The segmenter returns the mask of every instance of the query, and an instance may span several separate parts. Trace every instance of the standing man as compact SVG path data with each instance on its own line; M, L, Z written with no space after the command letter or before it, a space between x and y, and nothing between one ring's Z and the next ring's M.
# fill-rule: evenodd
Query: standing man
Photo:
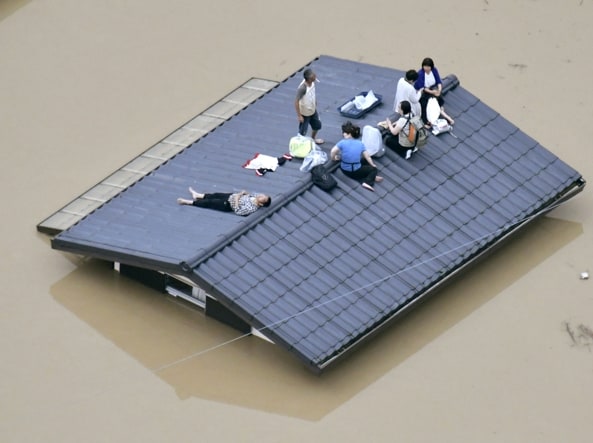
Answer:
M299 134L306 135L309 124L312 129L312 137L316 144L323 144L325 140L316 138L318 132L322 126L317 110L317 106L315 90L316 74L310 69L306 69L303 73L304 78L297 89L295 104L295 109L297 114L299 125Z
M418 78L418 73L414 70L408 70L404 77L400 78L397 85L394 107L394 111L403 116L400 107L402 101L407 101L411 104L412 115L421 115L421 107L420 103L421 91L417 91L414 86L414 84Z

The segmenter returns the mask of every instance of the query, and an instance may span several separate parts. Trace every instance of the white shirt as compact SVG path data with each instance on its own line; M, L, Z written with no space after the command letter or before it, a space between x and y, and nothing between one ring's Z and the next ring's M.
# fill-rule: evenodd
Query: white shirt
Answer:
M394 111L401 115L400 104L402 101L407 100L411 105L413 115L420 115L421 111L421 107L419 101L421 91L417 91L412 84L405 80L405 77L402 77L398 82L397 86L395 99L394 104Z
M432 70L427 74L425 71L425 80L424 85L426 88L430 88L436 84L436 81L433 73Z

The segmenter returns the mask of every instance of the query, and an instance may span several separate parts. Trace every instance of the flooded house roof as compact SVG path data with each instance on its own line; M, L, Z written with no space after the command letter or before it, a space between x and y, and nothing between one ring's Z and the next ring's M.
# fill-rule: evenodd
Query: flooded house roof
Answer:
M295 93L305 67L312 67L321 81L316 88L326 152L341 136L342 117L337 108L359 92L371 90L384 96L384 104L355 122L361 126L377 123L391 113L396 84L403 71L326 56L320 56L224 122L52 239L52 248L188 277L250 326L297 356L311 370L322 371L436 289L476 259L537 217L579 192L586 184L580 174L467 90L452 76L447 77L446 110L455 120L454 133L430 137L426 146L407 162L391 151L376 161L384 180L370 193L331 165L339 186L328 194L312 184L310 174L299 170L301 163L297 158L260 177L242 165L257 153L278 157L287 152L289 139L296 134ZM201 192L233 192L243 189L272 195L272 204L247 217L176 204L177 197L188 197L188 185Z

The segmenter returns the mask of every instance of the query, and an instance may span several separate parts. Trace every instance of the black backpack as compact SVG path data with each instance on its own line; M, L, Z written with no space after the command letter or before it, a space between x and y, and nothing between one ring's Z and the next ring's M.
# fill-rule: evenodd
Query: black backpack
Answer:
M337 182L333 176L333 175L328 172L324 165L317 165L310 170L311 174L313 183L322 189L326 191L330 191L337 186Z

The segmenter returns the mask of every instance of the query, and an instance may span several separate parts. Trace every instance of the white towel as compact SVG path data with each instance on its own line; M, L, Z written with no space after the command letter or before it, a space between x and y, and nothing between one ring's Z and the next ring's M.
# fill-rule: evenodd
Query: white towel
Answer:
M254 157L246 162L242 167L249 169L266 169L274 171L278 168L278 158L264 154L256 153Z

